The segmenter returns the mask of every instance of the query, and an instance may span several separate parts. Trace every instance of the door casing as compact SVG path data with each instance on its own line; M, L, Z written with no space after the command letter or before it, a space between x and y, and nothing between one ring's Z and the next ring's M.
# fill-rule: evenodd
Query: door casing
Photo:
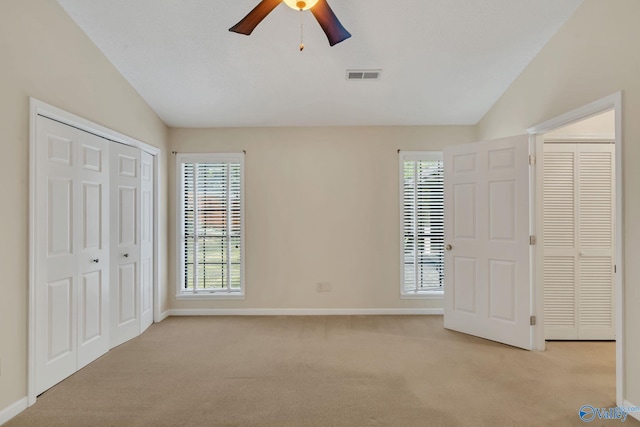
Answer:
M545 349L544 319L544 289L542 265L543 234L542 213L542 179L544 134L565 126L581 121L598 114L611 110L615 111L615 178L616 198L615 221L616 225L615 236L615 248L616 270L615 276L616 336L616 400L618 406L633 406L627 404L624 394L625 387L624 380L624 259L624 223L622 218L624 209L623 166L622 113L622 92L618 92L549 120L528 128L527 132L530 136L530 144L535 152L536 167L531 169L535 177L531 181L534 187L531 195L535 198L531 211L534 233L537 237L536 249L531 270L532 274L532 307L537 318L536 326L533 330L534 349L541 351Z

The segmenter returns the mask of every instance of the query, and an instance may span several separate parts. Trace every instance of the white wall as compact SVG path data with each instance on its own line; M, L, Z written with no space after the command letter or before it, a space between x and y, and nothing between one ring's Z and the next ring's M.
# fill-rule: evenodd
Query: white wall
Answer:
M625 336L617 338L625 340L625 397L632 403L640 404L640 324L640 265L637 261L640 257L640 194L637 189L640 173L637 163L640 158L640 51L637 44L640 39L640 0L585 0L573 17L569 20L479 123L478 128L479 136L484 139L524 133L526 128L562 114L623 89L623 153L625 282Z
M0 324L0 359L2 363L0 381L0 411L27 395L27 358L28 222L29 96L34 97L115 130L164 149L167 136L167 128L141 98L72 21L54 0L2 0L0 4L0 126L3 152L0 158L0 199L3 203L0 225ZM166 228L166 158L161 158L162 179L160 228ZM161 257L166 256L166 240L161 240ZM166 273L160 279L166 282Z
M202 308L321 308L363 309L442 308L442 300L400 300L399 174L397 150L440 150L448 144L469 142L475 140L475 129L471 126L436 127L253 128L235 129L170 129L170 151L187 152L218 152L246 150L246 300L175 301L175 208L169 212L170 234L170 307L175 309ZM170 206L174 206L175 190L174 183L175 159L170 161ZM316 293L316 282L331 282L332 292Z

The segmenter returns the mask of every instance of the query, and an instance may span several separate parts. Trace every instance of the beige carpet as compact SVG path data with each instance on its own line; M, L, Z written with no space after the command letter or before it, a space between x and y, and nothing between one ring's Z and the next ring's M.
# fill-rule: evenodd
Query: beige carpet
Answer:
M599 407L615 406L615 344L610 342L551 342L546 352L528 352L443 329L441 316L340 316L332 317L217 317L171 318L153 326L141 336L117 348L40 396L36 404L9 422L6 426L463 426L584 426L577 413L584 403ZM620 421L596 421L587 425L619 425ZM640 426L629 417L623 426Z

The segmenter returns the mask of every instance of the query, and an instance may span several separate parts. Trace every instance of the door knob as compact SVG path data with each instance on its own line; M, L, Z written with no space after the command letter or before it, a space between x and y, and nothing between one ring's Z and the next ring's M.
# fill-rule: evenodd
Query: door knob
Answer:
M446 250L448 251L452 250L452 246L449 244L448 243L445 247Z
M129 255L130 254L126 253L122 255L126 258L130 257L129 256Z
M91 262L95 263L99 263L99 259L97 257L96 259L92 259Z

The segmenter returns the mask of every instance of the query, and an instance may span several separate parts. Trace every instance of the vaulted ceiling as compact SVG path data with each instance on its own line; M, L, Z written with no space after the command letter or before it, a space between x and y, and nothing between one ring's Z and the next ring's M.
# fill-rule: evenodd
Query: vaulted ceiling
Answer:
M297 12L281 3L248 37L227 31L258 4L259 0L57 0L71 17L167 124L174 127L314 126L476 124L577 8L582 0L406 0L402 2L386 0L328 0L333 10L353 37L331 48L311 12ZM374 81L348 81L345 76L347 69L381 69L381 79ZM305 51L298 51L301 20L303 24Z

